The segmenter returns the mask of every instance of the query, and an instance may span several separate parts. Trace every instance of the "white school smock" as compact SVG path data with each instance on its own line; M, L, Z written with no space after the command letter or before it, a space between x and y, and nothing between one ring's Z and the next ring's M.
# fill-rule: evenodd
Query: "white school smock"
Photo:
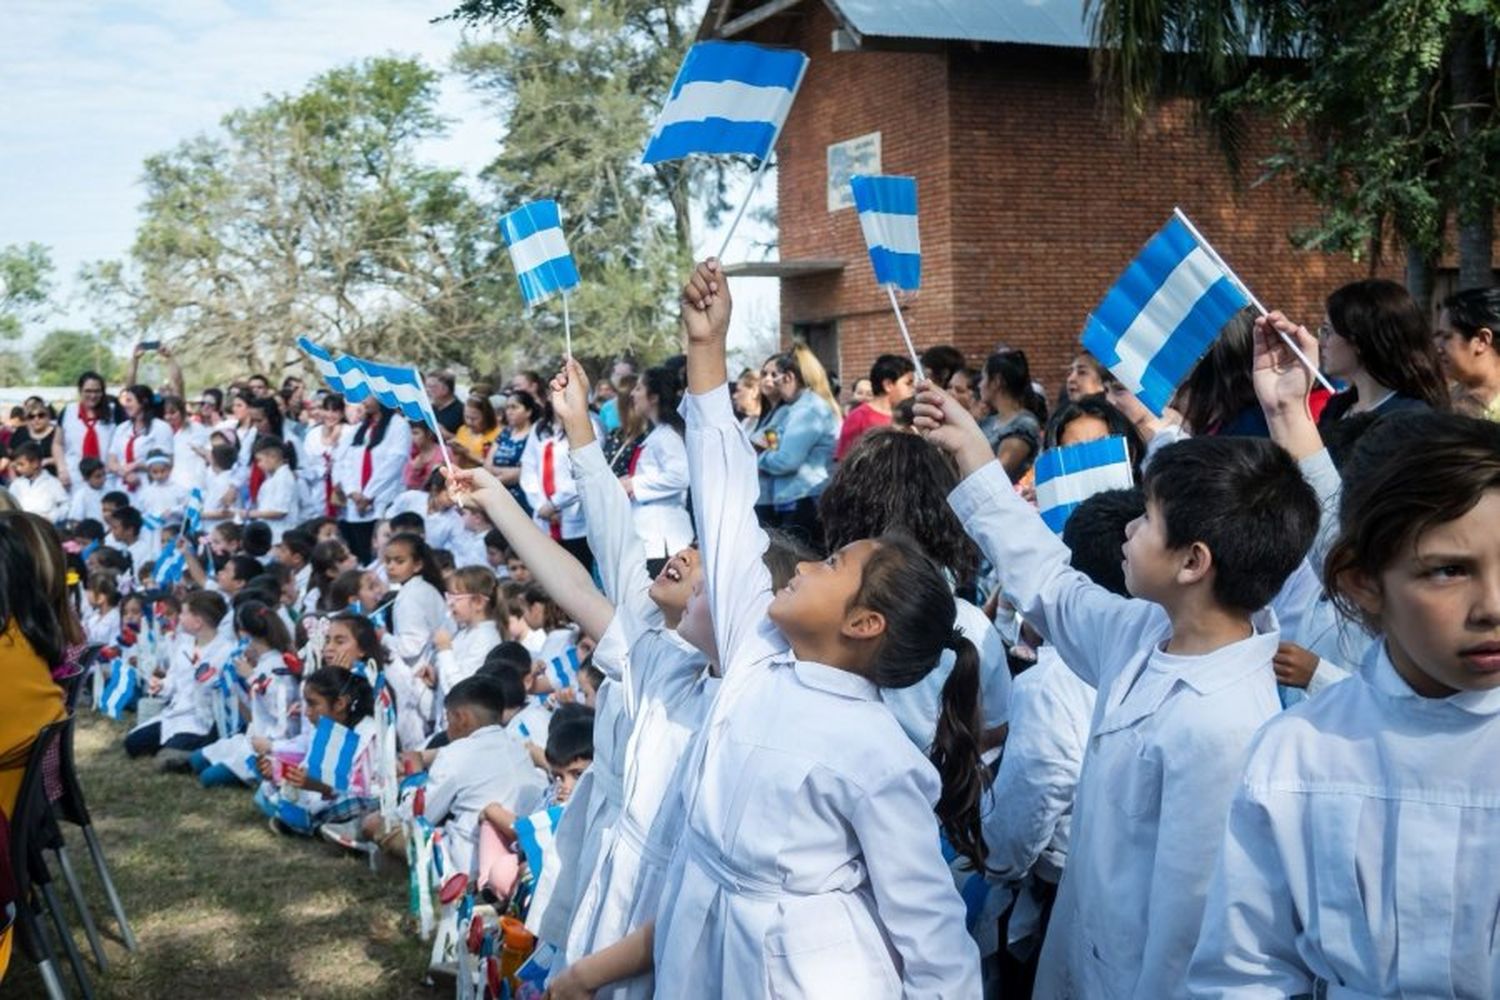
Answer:
M367 446L369 436L373 436L373 428L367 431L366 440L356 443L354 439L358 429L349 435L349 444L343 451L336 478L346 497L361 493L373 500L373 506L362 513L351 499L339 512L339 518L352 522L369 522L387 516L389 506L402 491L402 475L408 460L411 442L410 423L398 413L390 421L383 438L372 447ZM368 482L362 484L364 455L370 453L371 475Z
M295 738L300 730L300 680L286 670L282 654L269 649L258 658L248 679L249 691L248 697L235 685L240 698L242 718L248 712L248 722L244 732L223 736L202 750L209 764L223 764L244 783L260 781L258 773L247 760L254 755L251 739L261 736L273 742ZM233 662L223 668L234 671Z
M283 534L296 523L298 499L296 493L297 486L295 476L291 468L284 464L262 482L252 509L281 512L281 517L267 517L261 519L271 530L273 544L279 543Z
M347 424L338 424L333 442L325 440L325 427L310 428L302 440L303 460L299 460L298 477L303 509L307 517L324 516L330 501L330 488L338 487L338 475L343 457L354 431Z
M204 511L233 510L240 506L240 489L246 480L242 473L234 468L222 470L211 470L204 479Z
M487 619L473 626L461 627L451 635L451 648L444 650L434 650L434 664L437 675L437 685L432 689L433 701L432 717L438 730L446 729L443 705L445 694L460 682L475 675L483 664L488 653L502 642L498 629L492 620Z
M71 484L78 486L82 481L79 465L83 457L83 449L87 434L87 425L80 415L78 402L66 404L58 422L63 444L64 457ZM105 463L110 448L115 425L106 418L100 418L93 423L98 449L97 459ZM106 489L111 489L115 487L107 481Z
M196 674L200 665L221 666L233 646L230 641L219 636L200 647L195 638L184 633L176 638L169 668L160 693L165 702L157 721L161 722L160 741L163 745L177 735L188 734L198 736L207 735L213 728L214 722L211 702L202 688L215 689L218 678L206 685L198 685Z
M208 468L205 455L211 447L210 431L200 423L190 420L172 434L172 450L173 465L170 481L186 491L202 487Z
M86 640L91 644L113 645L118 641L121 625L120 609L116 606L102 613L95 613L85 621Z
M1234 801L1188 982L1194 997L1249 1000L1314 993L1315 979L1326 983L1329 1000L1405 997L1500 997L1500 951L1496 942L1500 906L1500 690L1462 692L1444 699L1419 697L1398 675L1383 647L1377 647L1357 677L1337 685L1266 724L1254 744Z
M22 511L40 516L51 523L61 519L68 509L70 499L67 491L50 471L41 470L31 479L16 476L7 487Z
M684 399L697 526L724 679L699 741L683 831L662 890L654 937L655 975L662 984L692 984L724 997L837 996L862 997L980 997L979 951L965 929L964 908L941 852L934 808L941 787L937 772L905 735L869 680L845 670L797 659L766 616L772 589L762 558L769 541L754 517L757 483L754 452L731 410L727 385Z
M665 559L692 543L694 527L686 506L689 486L686 451L682 436L668 424L659 424L645 438L631 478L634 498L632 507L635 527L647 559Z
M96 489L74 478L68 507L66 515L67 519L76 521L87 519L103 522L102 504L103 488Z
M164 521L181 521L185 512L190 492L170 478L164 482L160 483L147 479L141 483L131 503L144 514L149 514L160 518Z
M450 551L455 555L455 567L462 567L468 564L458 560L458 554L454 548L454 541L464 529L462 515L457 507L453 507L437 512L428 512L429 496L424 492L410 491L402 495L403 500L416 492L421 498L420 506L412 509L424 517L425 527L425 539L430 548Z
M539 809L547 786L523 744L498 725L486 726L439 749L430 769L425 787L425 818L444 828L449 856L457 871L474 876L475 847L482 810L493 801L521 817Z
M528 437L521 458L520 486L533 511L539 510L542 504L549 502L560 512L559 530L561 539L570 540L582 537L586 530L583 510L573 477L569 453L569 442L559 426L545 435L536 427ZM550 451L553 492L550 498L546 493L543 473ZM533 513L533 520L545 532L551 533L552 523L547 519Z
M109 438L106 460L111 457L123 466L129 462L143 463L151 451L159 450L169 455L173 452L173 438L170 425L159 418L153 418L144 431L138 431L133 421L127 420L114 426ZM146 477L146 471L143 467L135 473L143 482ZM123 481L121 477L110 475L109 480L117 485ZM127 461L127 452L134 456Z
M431 730L430 721L424 709L422 695L425 688L415 677L415 671L424 662L430 661L432 652L431 638L436 629L448 627L449 618L445 598L435 587L417 575L399 586L389 610L390 627L387 633L393 655L385 673L396 703L398 736L403 750L421 747Z
M997 461L970 474L949 496L950 506L989 560L1002 569L1005 597L1057 650L1064 663L1099 692L1077 795L1070 853L1040 959L1034 996L1160 999L1185 996L1186 974L1225 820L1251 738L1261 724L1281 711L1271 663L1279 641L1274 613L1257 613L1252 636L1202 656L1177 656L1163 650L1172 628L1161 606L1112 594L1069 566L1070 551L1015 490Z

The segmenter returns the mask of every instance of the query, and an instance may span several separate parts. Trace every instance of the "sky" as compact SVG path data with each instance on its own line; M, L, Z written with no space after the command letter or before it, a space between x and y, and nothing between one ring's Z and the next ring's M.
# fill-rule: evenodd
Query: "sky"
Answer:
M87 327L90 313L72 281L80 263L124 255L133 240L142 192L138 183L142 160L193 135L212 131L227 112L259 102L263 96L298 90L315 75L335 66L386 53L417 57L442 69L462 36L457 25L427 23L453 6L448 0L6 0L6 52L0 64L0 210L0 244L38 242L50 246L56 269L59 312L27 333L32 342L44 330L59 326ZM440 110L454 121L448 136L423 146L423 158L473 175L492 158L502 137L501 126L456 76L444 79ZM776 282L755 278L737 285L737 310L730 343L743 343L777 319ZM726 260L741 259L749 250L750 240L738 233ZM756 199L774 198L774 180L767 179ZM721 233L701 237L716 250Z

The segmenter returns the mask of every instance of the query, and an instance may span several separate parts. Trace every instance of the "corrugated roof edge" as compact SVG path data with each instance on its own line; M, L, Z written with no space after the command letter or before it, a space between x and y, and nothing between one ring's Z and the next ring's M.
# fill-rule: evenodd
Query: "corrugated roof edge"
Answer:
M961 41L1002 44L1017 44L1059 48L1084 49L1091 47L1081 0L1038 0L1034 2L978 2L959 0L822 0L843 25L860 37L938 41Z

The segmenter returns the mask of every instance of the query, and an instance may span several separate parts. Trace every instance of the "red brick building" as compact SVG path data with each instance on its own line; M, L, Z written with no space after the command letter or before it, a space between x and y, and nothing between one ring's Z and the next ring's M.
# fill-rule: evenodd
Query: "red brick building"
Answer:
M844 164L858 163L858 172L911 174L918 178L923 287L904 304L918 347L954 342L977 364L999 342L1027 349L1036 376L1055 391L1088 313L1148 237L1180 206L1264 303L1312 324L1321 318L1323 297L1340 283L1368 275L1368 264L1291 248L1287 233L1316 219L1315 206L1284 184L1252 186L1258 159L1271 148L1268 134L1251 141L1241 181L1234 180L1214 137L1196 125L1187 101L1161 106L1136 138L1126 137L1091 83L1080 0L711 0L700 34L797 48L809 54L810 66L777 146L780 263L741 266L742 272L780 276L782 336L805 338L849 386L879 353L901 351L899 333L883 290L876 287L854 208L837 206ZM1400 278L1399 262L1388 260L1381 271Z

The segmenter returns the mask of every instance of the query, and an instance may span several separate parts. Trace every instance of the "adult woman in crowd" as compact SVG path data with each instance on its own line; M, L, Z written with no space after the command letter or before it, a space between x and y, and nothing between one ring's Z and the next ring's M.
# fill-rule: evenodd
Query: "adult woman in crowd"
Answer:
M762 411L762 397L760 389L760 377L755 371L747 368L741 372L736 380L732 400L734 411L748 434L754 432Z
M821 548L821 532L818 525L816 502L828 480L839 426L838 414L821 395L810 388L793 352L773 356L767 364L773 371L775 388L784 413L771 429L775 433L757 436L751 442L759 441L758 469L769 477L771 518L775 525L816 548Z
M1402 284L1382 279L1369 279L1347 284L1334 291L1326 300L1326 319L1318 331L1322 368L1327 375L1349 382L1350 387L1331 398L1318 421L1319 430L1325 432L1343 418L1364 412L1388 413L1406 409L1448 409L1449 396L1426 317Z
M826 369L809 346L801 341L793 344L790 354L804 381L805 386L825 402L831 411L837 423L842 421L844 414L843 408L839 402L830 377Z
M36 443L44 455L42 468L58 476L60 468L57 451L59 431L52 409L41 397L32 396L23 401L22 408L23 423L13 431L7 445L10 450L28 442Z
M171 481L189 490L201 484L207 465L210 443L210 428L189 417L184 400L177 395L167 395L161 401L162 414L172 433L172 453L173 463Z
M246 386L231 386L229 394L229 416L232 423L229 429L233 434L239 450L238 466L243 469L249 469L256 435L251 401L257 397Z
M408 490L424 490L432 472L442 464L442 454L436 434L425 421L409 421L411 432L411 450L402 477L403 486ZM454 451L458 450L455 442Z
M950 394L975 416L976 421L982 421L991 414L989 408L982 400L983 372L977 369L966 368L954 372L945 387Z
M607 436L605 443L605 453L616 476L628 476L630 465L648 430L644 416L634 405L634 391L639 381L639 374L632 372L620 376L617 381L616 413L619 425Z
M386 409L373 395L362 401L363 420L355 430L345 451L338 478L339 490L343 504L339 526L351 550L363 565L368 565L374 557L371 546L376 521L383 516L390 503L401 491L401 475L409 456L411 436L409 423L394 410Z
M519 482L537 525L570 552L578 561L591 570L594 559L588 543L583 505L573 477L569 457L570 445L561 422L555 418L550 407L545 407L542 418L536 422L523 450ZM621 398L621 417L625 418L624 397Z
M987 357L980 385L980 401L992 412L980 423L980 427L1012 481L1017 481L1029 470L1039 450L1046 413L1045 403L1032 387L1028 358L1021 350L1002 350Z
M289 433L279 399L274 395L252 397L248 402L252 432L256 438L263 436L274 437L283 443L286 462L299 484L298 502L302 494L301 484L305 475L309 483L316 479L316 471L309 469L302 447L302 442L294 435ZM265 475L258 463L252 462L249 472L249 481L252 499L258 499L260 485Z
M648 572L654 577L670 556L691 544L694 537L694 527L687 509L689 478L682 417L678 412L683 387L679 368L655 365L644 372L634 391L633 408L643 414L651 428L645 439L628 476L621 480L631 498L635 526L647 558Z
M1496 341L1496 331L1500 329L1500 288L1467 289L1445 299L1439 319L1435 342L1444 373L1455 385L1453 405L1456 411L1492 421L1500 421L1500 347Z
M1078 400L1084 396L1097 395L1105 390L1107 370L1093 355L1086 351L1081 351L1072 359L1064 381L1063 402Z
M223 412L224 392L215 386L203 390L199 398L197 411L194 420L210 432L227 426L230 422Z
M522 456L534 425L542 418L543 409L534 396L522 389L511 393L503 408L505 424L495 441L489 460L495 475L528 514L532 510L520 485Z
M472 394L465 402L463 412L463 424L453 438L453 450L456 458L469 467L482 463L500 434L499 421L493 406L487 397Z
M173 448L172 428L159 416L159 402L150 388L136 383L120 391L119 404L124 419L114 427L105 462L111 481L131 491L137 488L142 478L146 456L153 450L160 450L171 455Z
M335 494L337 470L352 431L345 421L345 401L341 394L329 393L322 396L314 410L315 422L304 438L303 445L306 467L299 479L304 488L303 509L307 514L320 513L324 516L336 516Z
M97 372L89 371L80 375L77 381L79 400L65 406L60 423L61 433L54 441L54 456L63 485L68 486L77 479L79 462L84 458L93 458L103 461L110 446L116 415L115 403L107 395L105 379Z

